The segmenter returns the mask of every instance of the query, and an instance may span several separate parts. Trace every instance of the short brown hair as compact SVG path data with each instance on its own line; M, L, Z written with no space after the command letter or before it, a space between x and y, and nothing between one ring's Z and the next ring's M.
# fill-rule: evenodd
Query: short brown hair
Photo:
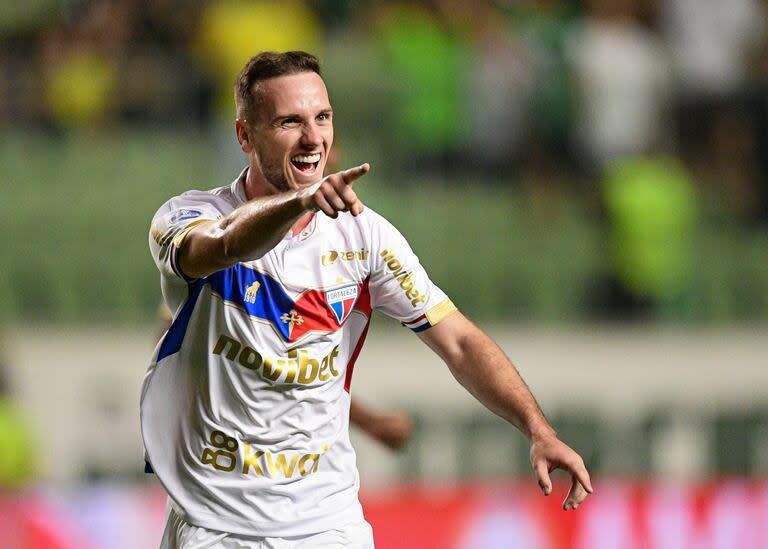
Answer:
M257 105L258 90L254 88L259 82L281 76L305 72L314 72L320 75L320 68L318 58L311 54L303 51L274 52L268 51L257 54L247 62L237 79L234 86L237 116L250 115L255 112Z

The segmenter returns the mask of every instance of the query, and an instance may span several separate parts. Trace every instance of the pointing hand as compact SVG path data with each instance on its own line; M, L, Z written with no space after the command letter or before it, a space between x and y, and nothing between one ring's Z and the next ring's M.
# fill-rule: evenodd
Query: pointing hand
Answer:
M366 163L359 166L332 174L301 192L302 205L309 210L322 211L331 218L336 218L339 212L349 211L355 217L363 211L364 206L357 196L352 187L353 182L358 179L370 170L370 164Z

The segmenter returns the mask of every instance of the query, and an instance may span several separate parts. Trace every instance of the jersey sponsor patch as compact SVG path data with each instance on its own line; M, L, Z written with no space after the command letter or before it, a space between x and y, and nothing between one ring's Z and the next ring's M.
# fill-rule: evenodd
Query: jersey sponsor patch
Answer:
M169 224L173 225L181 221L189 219L193 219L202 216L202 211L200 210L187 208L183 208L173 213L169 220Z
M326 301L333 312L336 319L339 325L343 324L349 314L353 309L359 293L358 286L359 285L355 284L342 287L337 289L325 291Z

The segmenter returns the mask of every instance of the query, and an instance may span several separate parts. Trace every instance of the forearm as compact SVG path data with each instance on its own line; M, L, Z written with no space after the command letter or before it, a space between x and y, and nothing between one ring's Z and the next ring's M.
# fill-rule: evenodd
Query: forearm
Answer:
M493 341L457 311L432 328L419 333L419 337L444 360L457 380L472 394L490 410L517 426L531 441L530 458L540 486L546 495L552 492L552 484L548 473L557 467L571 472L572 486L563 504L564 509L576 509L592 490L590 479L582 458L558 438L554 430L547 421L530 391L515 367Z
M296 221L307 211L302 203L300 194L294 191L248 202L221 220L214 230L221 235L223 251L227 259L232 262L251 260L260 258L277 245Z
M459 382L482 403L493 412L517 426L529 439L555 434L554 430L548 422L527 385L515 367L493 340L478 330L466 336L460 343L461 352L449 367Z
M515 367L495 342L458 312L442 322L449 324L442 329L445 333L425 337L427 344L435 350L446 363L454 376L472 395L490 410L518 427L529 439L555 434L554 429L549 424L531 392ZM424 334L441 329L441 323Z
M305 196L307 191L291 191L276 195L249 201L218 221L196 227L185 237L180 256L181 267L185 274L195 278L202 277L240 262L260 258L277 245L294 223L308 211Z
M367 432L371 429L371 426L375 419L373 415L366 407L362 405L354 398L352 397L350 407L350 423L355 425L361 429Z
M333 174L314 184L297 190L250 201L220 220L196 226L184 237L179 260L182 272L191 278L199 278L241 262L260 258L277 245L289 229L301 216L310 211L321 211L335 220L339 212L348 211L355 217L363 211L363 205L350 185L370 170L368 163Z

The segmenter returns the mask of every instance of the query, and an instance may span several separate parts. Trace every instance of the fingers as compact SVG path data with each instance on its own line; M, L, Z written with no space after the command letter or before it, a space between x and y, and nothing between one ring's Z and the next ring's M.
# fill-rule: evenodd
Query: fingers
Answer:
M534 464L534 468L538 483L544 495L547 496L552 492L552 484L547 464L545 460L539 460Z
M552 490L552 484L549 473L556 468L563 469L570 474L572 481L571 487L563 503L563 510L576 509L593 491L589 474L582 458L568 446L556 438L551 437L534 441L531 448L531 460L540 487L545 495L549 495Z
M364 208L361 202L354 191L349 186L343 185L339 188L334 187L329 181L323 181L311 195L309 207L321 210L330 217L335 218L338 216L338 212L350 211L355 216L360 214Z
M336 190L345 208L350 208L356 204L360 202L354 190L350 186L344 185L337 189Z
M329 204L323 193L318 190L313 197L314 202L317 208L318 209L330 217L336 218L338 214L336 210Z
M325 178L311 192L311 196L309 196L308 209L315 208L321 210L330 217L336 218L339 212L349 211L353 216L357 216L364 210L364 206L350 185L356 180L369 171L370 167L368 163L333 174Z
M579 458L578 462L574 467L569 468L573 476L587 492L591 494L593 491L589 474L581 458Z
M370 166L367 162L361 165L338 173L346 184L349 185L366 173L370 170Z
M562 457L557 467L565 470L570 473L574 481L578 481L585 490L589 493L593 493L590 477L583 460L579 455L565 445L563 445L567 452L565 456Z
M572 485L563 503L563 510L575 510L585 500L588 495L587 491L582 484L578 481L575 475L572 479Z
M329 185L321 185L320 190L329 205L334 209L334 213L347 209L348 205L340 192ZM350 192L352 190L347 187ZM354 199L356 201L356 195Z

